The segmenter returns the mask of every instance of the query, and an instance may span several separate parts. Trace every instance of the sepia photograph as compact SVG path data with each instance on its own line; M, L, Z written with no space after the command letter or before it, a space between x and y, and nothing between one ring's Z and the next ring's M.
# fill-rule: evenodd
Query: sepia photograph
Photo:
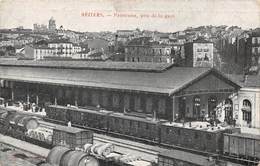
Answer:
M0 0L0 166L260 166L260 0Z

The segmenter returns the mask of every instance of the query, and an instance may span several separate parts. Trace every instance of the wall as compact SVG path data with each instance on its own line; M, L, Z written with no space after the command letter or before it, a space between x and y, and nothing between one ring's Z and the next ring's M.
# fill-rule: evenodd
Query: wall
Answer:
M239 124L244 127L247 127L260 128L260 89L258 88L241 88L241 89L238 94L238 103L239 115L239 119L238 124ZM245 99L249 100L251 102L252 110L252 114L251 112L252 119L251 124L247 124L246 121L243 120L243 111L242 113L243 100L245 100Z

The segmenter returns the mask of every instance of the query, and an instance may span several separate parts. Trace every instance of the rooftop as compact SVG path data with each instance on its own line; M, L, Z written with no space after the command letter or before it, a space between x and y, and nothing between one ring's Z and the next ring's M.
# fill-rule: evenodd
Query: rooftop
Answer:
M135 91L153 93L158 93L166 95L171 95L190 85L194 82L209 75L209 74L214 75L228 83L234 88L239 86L225 77L225 76L214 69L208 68L177 67L175 67L171 64L157 63L150 63L114 62L103 62L81 61L0 61L0 78L5 79L10 79L20 81L44 83L58 85L63 84L61 85L84 87L106 88L118 90ZM214 87L218 89L222 87Z
M172 67L173 64L167 63L155 63L143 62L139 63L127 62L99 62L79 61L30 61L26 60L14 61L2 60L4 61L0 61L0 66L10 66L31 67L37 67L58 68L79 69L104 70L118 70L122 71L127 70L135 71L160 72L166 70L171 67Z
M235 82L242 87L253 87L251 88L258 87L259 89L260 85L260 76L258 75L248 75L246 79L245 80L245 76L240 74L241 75L231 74L227 74L227 77L231 80Z

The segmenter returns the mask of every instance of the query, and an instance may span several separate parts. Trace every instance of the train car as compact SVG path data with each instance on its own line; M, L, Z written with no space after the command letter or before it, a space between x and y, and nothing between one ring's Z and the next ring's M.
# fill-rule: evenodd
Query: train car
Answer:
M106 131L108 128L108 117L110 113L111 115L111 111L108 111L100 109L91 110L87 108L78 108L72 107L67 109L69 115L66 115L71 117L70 119L72 123L73 124L80 125L85 127L97 129Z
M52 144L54 146L60 145L65 146L72 149L77 148L83 148L85 144L92 144L93 142L93 132L88 130L72 127L70 127L58 125L53 129Z
M26 133L26 141L27 141L34 144L47 148L52 148L52 144L53 128L55 128L56 124L51 123L40 120L38 121L39 125L37 128L33 129L29 129Z
M260 137L259 135L255 135L243 133L235 133L231 134L225 133L224 136L224 154L230 155L233 156L240 158L242 158L254 160L260 160Z
M161 125L161 143L167 145L184 147L189 149L193 149L195 150L216 153L222 153L223 149L223 133L228 132L237 132L240 130L229 128L231 127L220 127L222 126L214 127L210 126L210 124L206 122L198 122L182 123L184 124L178 123L172 123L168 122Z
M57 146L53 148L49 153L46 160L47 162L48 163L52 165L67 166L99 166L99 162L93 157L83 152L79 151L74 151L68 148L60 146Z
M128 136L132 136L136 138L142 138L151 141L158 142L160 138L160 133L159 135L161 121L152 119L153 118L143 118L139 117L131 116L121 113L114 113L109 116L109 132L119 133L120 134Z
M95 129L102 130L106 131L108 128L108 116L111 112L112 111L108 111L97 108L90 108L88 107L80 108L73 106L67 106L49 105L46 109L46 118L50 120L57 120L61 122L66 123L70 121L73 125Z
M55 105L48 105L45 110L46 114L46 117L49 119L61 121L67 122L69 117L67 117L67 107L63 106Z
M16 138L23 139L24 139L25 134L24 133L29 129L33 128L37 128L38 126L37 118L29 115L18 113L20 112L12 111L8 111L6 115L3 120L4 121L4 125L5 131L3 131L3 134L6 134Z

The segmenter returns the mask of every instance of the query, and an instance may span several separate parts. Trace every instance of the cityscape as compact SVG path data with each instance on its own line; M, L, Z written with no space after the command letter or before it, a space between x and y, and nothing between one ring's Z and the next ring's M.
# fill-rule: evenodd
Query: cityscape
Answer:
M17 27L0 29L0 165L17 166L21 165L28 166L241 166L245 165L249 166L260 165L260 27L246 28L235 25L214 25L188 26L183 29L170 32L140 28L140 27L107 31L98 31L94 32L69 29L52 15L47 22L38 21L32 24L31 28L21 25ZM109 14L102 12L82 12L81 17L114 17ZM116 17L139 17L139 14L131 14L117 12ZM173 19L177 17L172 14L161 14L162 19ZM143 13L142 17L157 16Z

